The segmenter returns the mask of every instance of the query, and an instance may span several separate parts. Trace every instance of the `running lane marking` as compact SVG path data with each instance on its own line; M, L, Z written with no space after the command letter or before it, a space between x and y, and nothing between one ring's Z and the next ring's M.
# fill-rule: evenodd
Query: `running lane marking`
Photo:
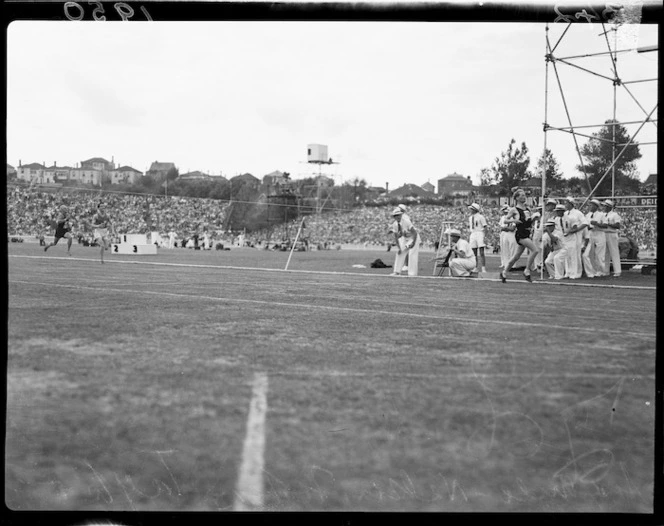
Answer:
M264 501L263 474L264 470L265 432L265 424L267 408L267 400L268 378L264 372L258 372L254 374L252 389L252 395L247 422L247 429L242 452L242 458L236 490L234 505L234 511L263 511Z
M343 275L395 280L400 278L384 274L375 274L359 272L335 271L291 270L266 268L216 265L173 263L106 259L105 263L161 266L172 267L206 268L222 270L242 270L287 273L318 274L327 275ZM656 291L656 287L629 285L590 283L583 283L540 281L528 282L524 280L512 280L509 282L523 285L567 286L578 287L648 290ZM449 280L456 281L465 280L469 282L501 282L500 278L463 278L444 276L444 277L421 275L408 277L408 279L431 280ZM17 258L99 262L98 259L71 257L56 257L17 255L10 255L9 257Z
M504 320L474 319L443 315L424 314L398 311L389 311L373 309L364 309L334 306L279 302L263 300L253 300L241 298L221 297L179 293L172 293L160 291L134 291L144 295L149 295L179 298L190 298L199 300L203 299L228 303L242 303L264 305L276 307L281 307L325 310L366 314L379 314L437 320L444 320L470 324L488 324L505 325L519 327L536 327L568 331L573 329L582 332L598 332L598 328L585 326L558 325L545 323L515 322ZM120 289L105 287L94 287L19 280L8 280L10 284L17 283L35 286L67 288L77 290L87 290L99 292L111 292L123 294L130 292L126 289ZM655 338L654 328L652 333L605 329L601 331L606 334L627 335L638 337ZM407 306L407 303L402 303L401 306Z

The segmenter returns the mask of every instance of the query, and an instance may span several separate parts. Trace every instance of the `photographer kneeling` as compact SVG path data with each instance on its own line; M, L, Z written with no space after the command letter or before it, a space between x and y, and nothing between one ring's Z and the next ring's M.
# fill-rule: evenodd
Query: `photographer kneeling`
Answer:
M475 269L476 265L476 257L468 241L461 239L460 231L456 229L451 229L447 232L451 240L451 254L449 264L451 275L457 277L467 277L471 276L471 271Z

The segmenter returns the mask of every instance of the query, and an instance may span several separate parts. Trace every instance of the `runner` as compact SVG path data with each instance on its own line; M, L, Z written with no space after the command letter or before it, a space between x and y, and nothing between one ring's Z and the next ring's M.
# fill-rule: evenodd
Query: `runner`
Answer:
M69 213L67 206L61 205L56 221L56 228L53 242L45 246L44 250L45 252L51 247L57 245L61 238L67 238L67 254L71 256L70 250L72 245L73 239L71 232L71 225Z

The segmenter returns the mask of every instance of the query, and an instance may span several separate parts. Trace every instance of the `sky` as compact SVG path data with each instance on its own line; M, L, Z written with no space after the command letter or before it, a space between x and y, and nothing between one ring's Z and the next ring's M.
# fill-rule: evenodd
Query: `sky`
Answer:
M573 125L598 125L613 117L614 89L610 81L561 63L546 66L546 32L544 23L304 22L155 22L149 23L18 21L7 27L7 162L15 166L34 162L73 166L94 156L145 172L153 161L174 162L181 173L197 170L230 177L247 171L260 178L278 169L296 178L322 173L332 176L337 184L359 178L371 185L394 189L406 183L425 184L454 173L470 176L477 185L481 169L488 168L513 139L528 146L533 169L546 144L560 164L564 177L581 175L574 168L580 163L572 135L559 131L542 132L545 119L553 127ZM657 103L657 82L642 82L616 88L616 115L619 121L638 121L625 127L632 136ZM559 58L608 50L601 24L573 24L553 52ZM656 79L658 52L620 54L617 65L622 80ZM610 35L622 50L658 44L657 26L632 24ZM606 55L571 60L578 65L612 78L610 57ZM657 146L641 145L640 180L657 171ZM308 144L325 144L334 165L318 166L306 163ZM646 122L635 139L640 142L656 141L656 125ZM561 38L565 24L552 24L548 35L552 46ZM579 136L579 147L588 140ZM591 135L597 128L583 130Z

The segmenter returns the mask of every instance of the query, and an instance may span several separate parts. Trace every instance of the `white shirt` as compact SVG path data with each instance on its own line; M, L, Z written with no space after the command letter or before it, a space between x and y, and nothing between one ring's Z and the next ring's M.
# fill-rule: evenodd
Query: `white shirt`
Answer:
M574 226L580 226L585 223L585 217L582 212L577 209L573 208L563 213L564 231L567 232Z
M395 233L399 237L403 237L412 240L414 236L411 230L413 227L412 223L409 218L409 217L403 214L400 222L395 220L390 230Z
M469 242L465 240L460 238L456 243L452 245L459 253L458 257L464 259L470 259L475 260L475 255L471 247ZM461 254L465 254L465 258L463 255Z
M596 221L602 223L605 219L605 213L598 210L594 212L588 212L585 217L588 225L588 229L589 233L593 231L600 232L602 229L592 224L591 225L591 221Z
M605 223L621 223L621 218L615 210L610 210L612 211L607 212L605 218ZM605 231L608 233L614 233L619 231L615 228L613 228L606 225Z
M470 216L469 222L470 232L484 232L484 228L487 224L485 217L479 213L475 213Z
M550 246L552 252L558 251L563 248L563 242L562 233L554 228L553 234L556 238L557 241L554 241L551 237L548 231L545 231L543 235L543 244L546 246Z

